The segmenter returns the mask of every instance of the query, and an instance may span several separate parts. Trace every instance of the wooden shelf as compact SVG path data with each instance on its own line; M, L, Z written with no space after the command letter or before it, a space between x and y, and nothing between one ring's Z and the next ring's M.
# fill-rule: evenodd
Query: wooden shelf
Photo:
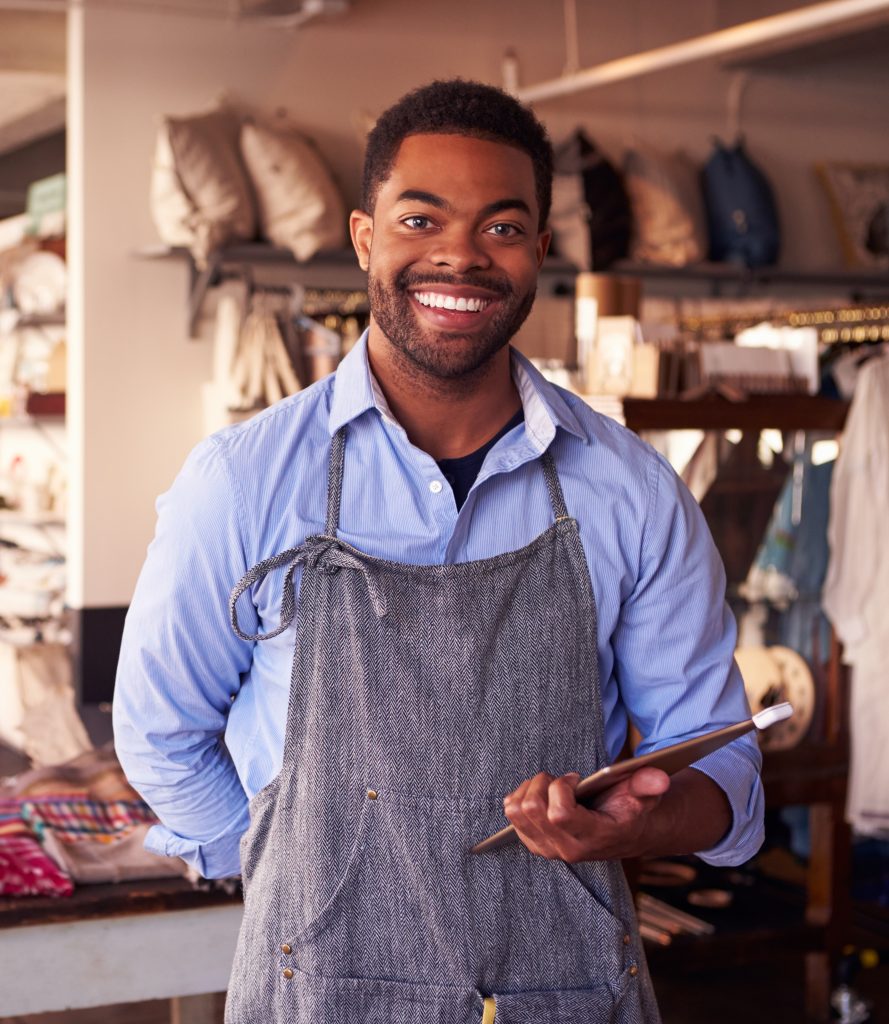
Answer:
M808 287L839 288L845 291L858 289L865 290L872 289L889 292L889 270L834 268L811 270L778 266L749 268L728 263L716 263L706 262L679 267L672 267L628 261L619 261L607 270L611 273L680 283L695 281L751 287L760 287L776 285L798 285Z
M771 428L781 430L817 430L842 431L849 408L849 402L807 395L751 395L745 401L733 402L718 396L689 401L678 399L624 399L623 408L626 425L634 431L690 429L713 430L758 430Z
M195 889L185 878L173 878L78 886L70 897L61 898L53 897L0 898L0 928L13 926L54 924L100 917L111 917L127 914L189 909L240 902L242 895L228 895L221 888L205 891Z
M154 246L140 249L134 254L141 259L178 259L187 261L191 269L191 284L188 305L188 337L195 338L198 319L208 290L226 276L249 273L253 268L278 268L285 271L287 279L308 287L362 289L366 287L366 273L361 270L351 249L324 252L303 263L297 261L289 250L260 241L227 246L210 254L205 267L198 270L188 249L180 247ZM765 291L775 287L832 288L852 295L889 296L889 271L848 270L843 268L810 271L783 267L748 268L722 263L703 263L682 267L670 267L621 260L602 273L628 275L673 286L680 293L696 282L709 285L712 294L720 294L726 287L746 294ZM545 261L540 273L541 287L552 293L572 295L577 268L566 260L553 255Z
M66 326L66 315L64 311L50 314L32 314L22 315L16 323L14 329L35 327L56 326Z

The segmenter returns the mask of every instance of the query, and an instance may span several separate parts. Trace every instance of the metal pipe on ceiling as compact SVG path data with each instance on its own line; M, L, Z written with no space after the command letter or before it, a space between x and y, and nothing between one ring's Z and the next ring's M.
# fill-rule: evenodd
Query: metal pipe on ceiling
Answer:
M682 41L606 62L593 67L530 86L513 89L514 95L523 102L534 103L625 80L695 61L733 53L761 44L787 39L815 30L842 24L863 16L880 12L889 12L889 0L827 0L816 4L751 21Z
M190 3L186 0L0 0L0 10L21 11L36 13L62 13L78 9L98 9L129 13L146 13L220 20L239 21L265 25L272 28L298 28L320 17L343 13L348 10L350 0L303 0L298 5L283 3L258 4L255 8L245 7L237 0L230 0L229 4L212 7L205 4Z

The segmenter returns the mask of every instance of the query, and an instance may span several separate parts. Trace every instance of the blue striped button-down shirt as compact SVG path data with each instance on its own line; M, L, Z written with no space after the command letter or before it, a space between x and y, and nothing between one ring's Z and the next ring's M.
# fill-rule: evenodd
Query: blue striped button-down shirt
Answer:
M227 624L229 590L251 566L324 529L328 450L333 432L349 423L340 525L342 538L370 555L414 564L447 563L486 558L525 545L549 526L553 516L538 456L551 445L570 514L579 522L598 612L598 653L608 752L618 756L631 718L645 738L640 754L749 716L741 679L733 661L735 624L724 602L725 575L699 508L667 463L635 435L589 409L582 400L550 384L517 352L511 364L526 418L493 446L460 512L434 458L413 446L390 412L370 372L364 337L334 375L197 445L172 487L158 502L158 525L127 617L114 700L115 747L128 777L165 823L149 832L148 849L182 857L209 878L239 873L238 840L248 824L247 801L276 776L281 766L295 626L269 641L253 645L236 638ZM697 763L726 792L733 810L733 826L718 846L702 854L710 864L737 864L751 857L761 843L763 801L757 743L749 735ZM275 574L242 597L238 607L243 632L268 632L279 622L281 573Z

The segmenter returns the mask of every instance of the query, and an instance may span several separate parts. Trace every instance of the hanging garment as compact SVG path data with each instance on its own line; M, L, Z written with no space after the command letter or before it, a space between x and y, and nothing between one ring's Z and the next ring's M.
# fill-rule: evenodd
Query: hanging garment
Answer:
M844 431L840 454L833 473L829 530L830 559L823 597L824 608L844 645L844 659L852 666L850 713L851 749L847 817L855 830L863 834L889 834L889 686L886 681L885 662L889 644L889 550L886 543L886 526L889 521L889 359L881 357L871 360L862 368Z
M330 454L326 532L253 567L231 593L232 626L245 641L268 639L283 632L296 617L297 632L282 770L251 802L251 825L241 842L245 913L228 994L226 1024L415 1024L491 1024L593 1024L659 1021L627 882L618 861L593 861L572 865L535 856L519 844L481 857L467 851L503 824L502 797L537 771L589 773L607 764L598 675L594 598L576 520L569 518L551 454L541 459L556 522L526 547L494 557L456 564L412 565L375 558L337 539L346 429L336 433ZM276 568L287 565L279 629L263 635L247 636L237 626L237 598ZM298 607L293 598L293 571L303 565Z

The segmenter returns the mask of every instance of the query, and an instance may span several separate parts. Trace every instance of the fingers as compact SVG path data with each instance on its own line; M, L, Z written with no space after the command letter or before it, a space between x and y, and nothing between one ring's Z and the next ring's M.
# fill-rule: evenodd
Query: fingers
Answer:
M504 811L524 844L533 852L548 858L575 859L577 855L576 839L573 833L579 808L574 795L580 776L575 772L557 779L542 772L523 783L504 800Z
M547 792L548 798L547 817L550 822L556 825L564 825L572 819L576 811L577 805L575 790L581 776L577 773L570 773L560 778L554 779L550 784Z
M576 790L580 777L576 772L557 778L543 772L525 781L504 800L504 810L522 842L531 852L550 859L559 859L572 863L583 860L618 858L636 855L643 850L648 821L670 786L670 778L659 769L645 768L624 779L602 794L592 811L577 803Z

